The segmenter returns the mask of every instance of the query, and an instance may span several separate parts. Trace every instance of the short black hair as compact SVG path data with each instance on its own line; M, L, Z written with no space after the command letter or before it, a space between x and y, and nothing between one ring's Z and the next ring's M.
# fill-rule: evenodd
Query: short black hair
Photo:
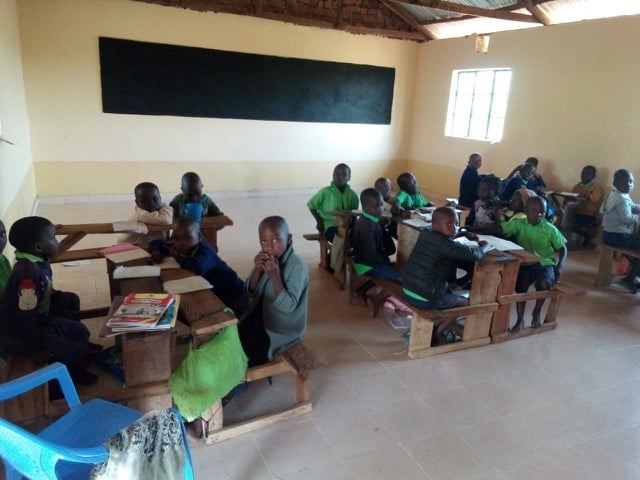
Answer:
M347 169L345 170L349 173L349 177L351 174L351 170L349 166L347 164L343 163L339 163L334 167L334 171L336 171L338 169Z
M537 196L530 197L527 201L524 209L528 208L529 204L535 203L539 203L542 207L545 212L547 211L547 202L545 198L541 196L535 195Z
M32 251L35 243L39 241L46 231L46 229L52 225L52 222L46 218L37 216L32 216L28 217L24 217L14 222L9 231L9 241L18 251L27 252Z
M370 202L374 202L378 203L382 197L379 191L374 188L369 187L363 190L360 195L360 201L363 207Z
M411 178L412 174L409 172L406 172L402 173L398 176L397 181L398 185L402 188L405 183Z
M597 172L596 167L592 165L587 165L583 167L583 171L593 173L594 175L595 176Z
M288 237L289 233L289 228L288 224L284 218L280 216L270 216L263 219L259 224L258 231L264 228L270 228L279 231L284 237Z
M614 184L624 179L628 178L630 174L629 170L625 169L618 169L614 174Z
M197 182L201 182L201 179L199 175L195 172L189 171L191 172L188 172L184 173L181 179L181 186L183 187L188 184Z
M141 182L135 186L134 191L135 198L138 198L140 193L143 191L152 189L159 192L157 185L151 182Z

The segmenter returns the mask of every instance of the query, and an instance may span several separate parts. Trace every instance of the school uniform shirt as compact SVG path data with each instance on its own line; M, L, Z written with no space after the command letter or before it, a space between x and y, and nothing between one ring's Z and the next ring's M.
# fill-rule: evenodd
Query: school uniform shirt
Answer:
M572 192L588 198L580 203L576 209L576 213L595 217L603 195L603 191L600 186L592 181L585 183L579 182L573 187Z
M404 292L408 295L421 300L435 301L441 299L448 291L448 277L453 265L459 261L474 262L484 258L484 253L478 248L464 245L438 232L427 230L422 230L402 272Z
M292 245L289 245L279 260L279 269L284 289L276 295L269 275L262 272L254 293L248 291L250 276L245 282L245 290L250 298L250 304L245 313L240 320L240 325L245 321L250 321L249 317L260 314L266 333L269 338L269 345L267 355L269 362L278 354L299 341L306 329L308 310L308 286L309 280L307 267L303 260L295 254Z
M557 264L556 251L564 246L568 242L563 235L553 224L544 219L537 225L530 224L526 218L522 219L515 219L500 224L501 230L503 234L514 236L517 244L521 246L527 251L539 257L541 266L551 266Z
M396 198L397 201L400 207L404 209L414 209L426 206L428 202L423 195L419 191L412 195L401 189Z
M630 234L634 233L635 225L640 223L640 205L633 202L628 193L623 193L615 188L608 192L600 208L600 213L603 214L602 221L602 227L604 231L612 233L623 233Z
M327 214L326 211L341 210L353 210L358 209L359 203L358 196L347 183L342 193L332 181L330 186L323 188L314 195L306 204L309 209L317 211L323 222L324 229L324 233L331 227L336 227L336 218L332 215Z
M467 207L472 207L475 201L478 200L477 188L482 176L479 174L478 169L470 165L467 165L460 179L459 188L459 197L458 204Z
M169 203L173 210L173 218L177 220L179 218L188 216L185 209L186 201L184 194L180 193L174 197L174 199ZM213 200L205 194L202 194L199 201L203 208L203 216L221 216L223 214Z
M363 275L375 266L391 264L388 256L394 254L396 250L394 242L389 233L382 229L380 223L380 219L365 212L356 221L351 234L354 256L354 269L358 275Z

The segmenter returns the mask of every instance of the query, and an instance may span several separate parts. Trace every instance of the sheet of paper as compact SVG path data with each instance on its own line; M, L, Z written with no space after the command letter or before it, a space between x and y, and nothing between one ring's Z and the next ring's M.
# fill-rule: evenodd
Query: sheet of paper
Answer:
M148 232L147 226L143 223L132 221L118 221L112 223L114 232L127 232L143 234L147 234Z
M121 266L116 267L113 273L113 278L116 279L137 278L150 277L156 277L160 275L160 266L133 266L129 267Z
M163 287L166 292L173 294L180 294L213 288L211 284L206 279L201 276L194 275L194 276L176 280L170 280L163 283Z
M111 261L116 264L123 263L134 260L150 258L152 256L143 249L139 248L132 250L128 250L116 253L106 254L104 256Z
M412 219L407 219L403 220L403 223L410 226L420 229L428 228L431 225L425 221L424 220L411 218Z
M496 249L500 251L517 250L521 250L524 248L519 245L515 243L508 240L489 235L478 235L479 240L484 240L491 244Z

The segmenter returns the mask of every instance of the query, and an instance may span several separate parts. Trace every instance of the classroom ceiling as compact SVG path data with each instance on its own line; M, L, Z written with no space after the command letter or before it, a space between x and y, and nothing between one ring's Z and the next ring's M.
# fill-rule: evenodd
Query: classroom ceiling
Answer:
M524 29L591 19L640 14L640 0L316 0L133 0L179 8L251 16L301 25L342 30L356 34L365 34L417 41L423 41L488 34L501 31Z

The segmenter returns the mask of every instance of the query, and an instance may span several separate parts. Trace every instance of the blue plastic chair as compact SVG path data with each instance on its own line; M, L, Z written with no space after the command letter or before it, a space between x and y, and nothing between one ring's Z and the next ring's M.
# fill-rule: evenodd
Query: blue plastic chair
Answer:
M55 363L27 375L0 385L0 401L4 401L27 392L51 380L58 380L70 411L39 433L33 434L1 417L0 420L0 455L5 462L7 480L21 479L23 475L32 479L78 479L87 478L94 465L106 461L109 455L104 443L121 430L142 417L143 413L124 406L99 399L93 399L85 403L81 403L73 383L65 366L60 363ZM185 480L193 480L193 474L189 449L183 424L183 437L185 441Z

